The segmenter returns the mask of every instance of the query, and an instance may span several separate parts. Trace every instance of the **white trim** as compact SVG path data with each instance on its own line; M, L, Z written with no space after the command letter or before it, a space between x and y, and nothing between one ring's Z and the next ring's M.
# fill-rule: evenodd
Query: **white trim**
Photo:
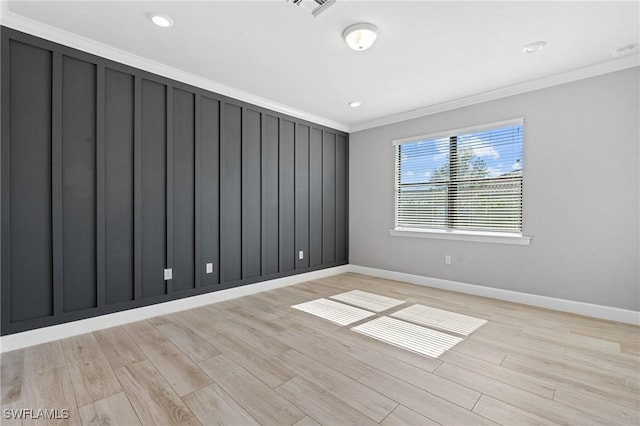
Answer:
M406 282L419 285L501 300L565 312L636 325L640 325L640 312L636 311L607 306L519 292L453 281L385 270L355 265L349 265L349 271L381 278Z
M549 87L622 70L640 65L640 56L634 55L522 83L432 105L364 122L349 125L297 109L241 90L230 86L186 72L130 53L25 17L8 11L7 0L0 0L0 25L5 26L108 59L157 74L239 100L348 133L356 132L421 117Z
M336 267L290 276L243 286L218 291L166 302L76 321L27 331L8 335L0 337L0 353L14 350L34 345L117 326L157 316L194 308L278 288L348 272L348 265Z
M635 67L640 65L640 58L637 54L566 72L545 77L527 82L485 92L424 107L349 126L349 132L353 133L382 126L422 117L503 98L572 82Z
M531 237L523 236L519 234L498 233L490 232L462 231L457 230L407 229L397 228L389 231L391 236L437 239L460 241L507 244L522 245L530 245Z
M520 234L510 233L467 231L448 229L422 229L397 227L390 230L390 235L403 237L424 238L478 242L524 245L530 245L531 237L525 237ZM392 145L396 147L406 144L470 134L491 129L498 129L516 125L524 126L524 117L519 117L501 121L432 133L424 135L406 137L392 140ZM398 224L398 209L400 189L399 166L400 162L398 157L400 149L395 147L395 180L394 224Z
M338 130L351 133L456 109L502 98L622 70L640 65L640 56L634 55L522 83L420 108L364 122L349 125L316 115L213 81L130 53L22 16L8 11L7 0L0 0L0 24L24 32L121 63L221 94L236 99Z
M523 116L518 118L504 120L496 122L456 129L442 131L425 135L414 136L394 139L391 144L395 146L404 144L443 138L447 137L458 136L492 129L496 129L516 125L524 125L524 120Z
M0 24L8 27L104 58L191 85L258 106L341 131L348 132L350 127L345 124L300 110L257 95L175 68L125 51L22 16L8 11L4 0L2 0L0 7Z
M598 318L636 325L640 325L640 312L618 308L525 293L403 273L349 264L340 266L219 291L100 316L8 335L0 337L0 353L6 352L26 347L142 320L153 317L206 305L317 279L349 272L362 274L457 292L502 300Z

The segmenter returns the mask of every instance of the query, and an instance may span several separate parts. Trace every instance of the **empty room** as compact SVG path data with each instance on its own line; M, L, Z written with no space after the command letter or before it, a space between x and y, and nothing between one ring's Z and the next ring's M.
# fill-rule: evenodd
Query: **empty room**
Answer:
M198 1L0 0L0 400L2 425L253 425L294 426L639 425L640 421L640 1L394 1L322 0Z

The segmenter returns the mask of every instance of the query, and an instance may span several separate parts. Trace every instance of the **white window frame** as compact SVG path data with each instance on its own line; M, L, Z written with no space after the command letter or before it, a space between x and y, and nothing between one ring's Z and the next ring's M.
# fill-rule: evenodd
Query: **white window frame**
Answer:
M398 220L398 200L399 182L398 175L399 171L398 152L398 146L407 143L444 138L462 134L473 133L491 129L516 125L524 125L524 117L512 119L444 131L422 135L401 138L392 140L394 152L394 219L393 228L389 231L391 236L448 240L506 244L525 245L530 245L532 236L525 236L521 233L492 232L463 230L442 229L405 228L397 226ZM523 170L523 192L524 188L524 168ZM524 217L524 204L523 212Z

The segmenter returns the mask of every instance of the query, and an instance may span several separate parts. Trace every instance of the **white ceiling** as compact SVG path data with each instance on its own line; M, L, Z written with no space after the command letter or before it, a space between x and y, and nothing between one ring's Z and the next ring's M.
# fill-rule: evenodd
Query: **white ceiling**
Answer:
M22 1L8 2L9 15L30 19L193 74L335 123L346 129L361 128L382 118L421 108L435 106L455 100L610 61L612 50L640 40L640 10L638 1L616 2L561 2L355 1L339 0L316 19L305 9L282 0L242 1L69 1ZM357 22L371 22L380 29L378 41L370 50L360 52L350 51L340 36L345 27ZM146 15L151 11L169 15L176 22L172 28L162 29L152 24ZM538 40L548 41L548 48L537 54L523 55L522 46ZM363 101L360 109L349 108L348 101Z

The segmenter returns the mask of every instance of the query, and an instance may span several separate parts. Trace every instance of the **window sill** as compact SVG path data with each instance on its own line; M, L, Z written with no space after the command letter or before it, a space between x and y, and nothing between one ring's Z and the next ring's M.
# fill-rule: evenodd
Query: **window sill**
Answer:
M521 245L530 245L531 237L523 236L518 234L496 233L489 232L467 231L435 230L416 229L406 228L397 228L389 231L391 236L438 239L458 241L465 241L491 243Z

